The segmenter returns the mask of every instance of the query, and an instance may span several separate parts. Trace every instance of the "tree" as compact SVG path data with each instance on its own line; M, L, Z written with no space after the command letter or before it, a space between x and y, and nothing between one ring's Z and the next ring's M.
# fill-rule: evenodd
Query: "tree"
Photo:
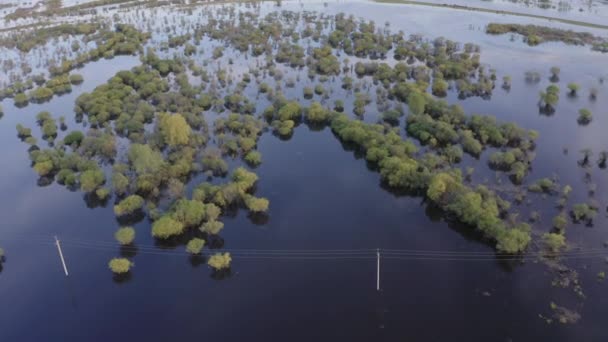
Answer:
M543 234L543 241L547 248L552 252L559 252L566 244L564 235L560 234L552 233L547 233Z
M182 233L184 229L184 225L180 222L167 215L165 215L153 223L152 228L152 235L157 238L166 239L173 236L178 235Z
M569 83L567 86L570 91L570 95L573 96L575 96L579 90L580 89L580 85L577 84L572 82L573 83Z
M141 175L146 174L158 174L162 169L165 165L162 155L158 151L154 150L148 145L136 144L132 144L128 153L128 158L135 170L137 174Z
M175 204L172 209L171 217L175 220L181 223L186 227L198 226L203 219L205 218L206 210L205 204L199 201L183 199L179 199Z
M582 125L586 125L590 123L592 120L593 116L590 110L589 110L585 108L579 110L579 118L578 116L577 122Z
M267 199L263 198L258 198L254 196L250 195L246 195L248 196L245 196L245 204L250 211L255 212L265 212L268 210L269 202Z
M191 254L194 255L200 254L205 244L205 240L198 238L193 238L187 243L186 247L186 251Z
M230 268L231 261L232 259L230 255L230 253L216 253L209 258L208 263L209 266L216 270L221 270Z
M433 78L432 91L433 95L437 96L442 97L446 96L449 84L443 79L438 77Z
M559 81L559 77L560 71L561 71L559 67L554 66L550 68L551 75L552 75L550 79L552 83L553 82L557 82Z
M523 252L531 240L530 233L519 229L509 229L504 232L498 236L497 243L497 249L502 252L509 253L513 254Z
M15 106L19 107L23 107L27 105L28 103L28 98L26 94L22 93L19 93L14 96L14 102Z
M242 191L246 191L250 189L255 183L258 179L258 177L255 173L248 171L242 167L238 167L240 168L235 169L233 173L232 178L233 182L237 183L237 184Z
M114 206L114 211L116 216L121 216L131 214L136 211L142 208L143 204L144 204L144 200L141 196L137 195L130 195L124 199Z
M87 170L81 173L80 178L80 186L82 191L87 192L93 192L105 182L105 176L102 170L98 168L94 168L96 169Z
M557 229L560 232L564 232L568 222L567 218L565 214L562 213L554 217L552 223L553 223L553 227Z
M573 205L571 213L575 221L587 221L589 224L597 214L597 209L593 207L586 203L581 203Z
M121 274L128 273L133 265L128 259L124 258L113 258L108 264L111 271L117 274Z
M75 85L83 83L84 80L82 75L78 74L72 74L69 76L69 80L71 84Z
M328 120L329 116L329 111L323 107L320 103L315 101L315 102L311 103L311 104L305 114L307 120L311 122L318 123L324 122Z
M413 114L415 114L419 115L424 113L425 108L426 104L426 100L424 96L420 92L414 91L408 95L407 99L407 103L410 110Z
M558 103L559 99L559 89L560 88L555 85L551 85L547 87L545 92L541 92L540 94L541 102L544 102L545 106L549 108L552 108Z
M250 152L246 154L244 158L247 163L252 166L256 166L262 163L262 157L260 152L256 151L250 151Z
M117 230L114 236L117 241L122 245L130 245L134 241L135 235L135 230L131 227L122 227Z
M213 235L216 235L223 229L224 225L224 223L220 221L213 220L209 220L209 221L203 224L199 229L202 233L203 232Z
M164 139L165 143L171 147L175 147L179 145L188 145L191 132L191 128L181 114L175 114L161 113L159 116L159 125L160 131Z
M64 144L70 146L74 145L75 146L79 146L83 139L84 139L84 135L82 132L78 131L73 131L71 132L65 136L63 140Z

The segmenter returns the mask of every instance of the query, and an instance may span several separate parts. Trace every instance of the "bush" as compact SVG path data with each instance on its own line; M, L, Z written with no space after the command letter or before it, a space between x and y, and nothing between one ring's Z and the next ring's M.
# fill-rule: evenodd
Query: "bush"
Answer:
M84 134L82 132L78 131L73 131L66 135L63 140L64 144L70 146L74 144L78 147L84 138Z
M95 168L97 169L88 170L81 173L80 178L81 190L85 192L92 192L102 185L105 181L105 175L101 169Z
M119 229L118 229L115 234L114 236L117 241L122 245L129 245L134 241L135 235L135 230L131 227L123 227Z
M269 206L269 202L267 199L263 198L258 198L251 195L247 195L246 197L245 195L245 204L250 211L255 212L265 212L267 211Z
M572 209L571 213L575 221L585 221L589 222L593 220L594 219L597 213L597 209L585 203L581 203L579 204L575 204Z
M550 251L554 252L558 252L560 249L564 248L566 244L564 236L560 234L550 233L545 233L543 236L543 241L544 243Z
M176 202L172 209L171 217L175 220L181 223L186 227L198 226L205 217L206 211L206 206L202 202L193 200L181 199Z
M128 259L124 258L113 258L109 263L109 267L111 271L117 274L123 274L129 272L130 268L134 265Z
M307 120L314 123L319 123L326 122L329 118L329 111L323 107L320 103L316 101L312 103L308 109L305 114L306 120Z
M14 96L14 102L15 106L20 107L26 106L28 103L28 98L26 94L22 93L19 93Z
M159 219L153 223L152 230L152 235L157 238L166 239L173 236L178 235L182 233L184 229L184 225L180 222L174 219L169 216L164 216Z
M84 80L82 75L78 74L72 74L69 76L69 80L71 84L75 85L83 83Z
M246 162L252 166L256 166L262 163L262 157L260 152L256 151L251 151L247 153L244 158Z
M138 195L130 195L124 199L114 206L114 211L117 216L121 216L133 213L137 210L141 209L144 203L144 199Z
M211 220L202 225L200 228L201 231L212 235L216 235L223 229L224 225L224 223L219 221Z
M218 253L211 256L208 261L208 265L212 267L213 269L218 270L226 269L230 268L231 258L230 253Z
M591 122L593 117L591 111L587 109L584 108L579 110L579 116L577 120L579 124L584 125L585 125Z
M568 223L566 215L562 214L560 214L556 216L553 218L552 224L553 222L553 227L557 229L558 231L563 232L564 232L566 227Z
M198 238L193 238L187 243L186 247L186 251L191 254L196 255L196 254L200 254L205 244L205 240Z

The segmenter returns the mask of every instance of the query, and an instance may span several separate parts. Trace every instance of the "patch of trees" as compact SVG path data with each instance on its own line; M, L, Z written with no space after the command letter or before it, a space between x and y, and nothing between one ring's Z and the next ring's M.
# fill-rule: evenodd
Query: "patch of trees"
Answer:
M605 39L586 32L576 32L571 30L567 30L534 25L509 24L489 23L486 28L486 33L490 34L499 35L507 33L515 33L520 34L525 37L528 44L532 46L537 45L543 42L558 41L571 45L592 45L596 46L607 43Z

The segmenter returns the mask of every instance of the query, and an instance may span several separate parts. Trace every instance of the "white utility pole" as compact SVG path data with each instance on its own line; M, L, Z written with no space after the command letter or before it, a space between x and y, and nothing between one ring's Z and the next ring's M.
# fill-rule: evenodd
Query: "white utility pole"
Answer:
M60 242L57 238L57 236L55 236L55 241L59 254L62 264L64 271L66 276L68 276L68 272L67 268L62 251L60 244Z

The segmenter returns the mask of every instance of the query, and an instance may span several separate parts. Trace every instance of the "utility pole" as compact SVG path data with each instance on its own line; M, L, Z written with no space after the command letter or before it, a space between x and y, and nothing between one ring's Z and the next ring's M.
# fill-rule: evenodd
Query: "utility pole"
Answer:
M380 287L380 256L379 249L377 249L377 291L379 291Z
M68 276L68 272L67 268L62 251L60 244L60 242L57 237L56 235L55 237L55 241L59 254L61 260L65 275Z

